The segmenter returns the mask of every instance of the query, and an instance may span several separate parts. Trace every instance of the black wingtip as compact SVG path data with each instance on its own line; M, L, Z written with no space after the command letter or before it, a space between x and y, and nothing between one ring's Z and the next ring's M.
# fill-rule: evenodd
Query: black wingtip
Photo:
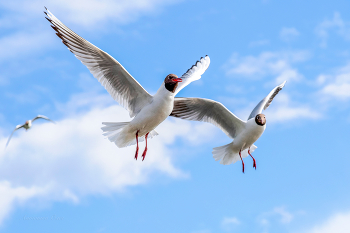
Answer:
M63 38L61 33L59 32L57 32L56 34L63 42L64 40L64 38Z
M46 17L45 17L51 24L52 22L52 20Z
M52 28L57 32L59 32L56 26L51 25Z
M46 6L44 6L45 10L48 10Z

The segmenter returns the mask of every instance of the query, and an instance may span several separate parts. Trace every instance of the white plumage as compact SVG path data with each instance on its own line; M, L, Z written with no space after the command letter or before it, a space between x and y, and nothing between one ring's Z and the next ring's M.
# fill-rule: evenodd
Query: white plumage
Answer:
M26 130L30 129L32 127L32 123L37 120L39 119L43 119L49 121L53 122L51 123L56 123L47 117L42 115L39 115L35 117L31 120L27 120L23 125L17 125L16 127L11 134L6 144L5 148L7 147L15 131L17 131L19 129L24 128Z
M184 119L208 122L213 124L219 128L234 141L226 145L214 148L212 153L214 159L222 164L227 165L242 160L243 170L244 173L244 167L243 158L246 157L257 148L253 143L262 135L266 127L266 118L261 112L269 106L273 99L284 86L285 82L282 83L282 84L276 87L254 108L247 121L243 121L236 116L220 103L212 100L199 98L175 98L174 104L174 108L170 116L172 116ZM256 169L255 159L252 157L254 161L254 166Z
M208 56L202 58L183 75L179 78L175 75L168 75L154 96L151 95L133 78L121 64L111 56L98 48L78 35L67 27L53 15L48 9L45 13L49 18L47 18L52 24L52 28L57 32L56 34L74 55L89 69L92 74L105 88L113 98L129 111L130 117L135 117L129 122L103 122L104 126L102 128L105 136L119 147L123 147L138 143L139 139L142 140L146 139L146 148L143 154L143 159L147 150L147 137L151 138L159 134L154 129L169 116L172 111L174 103L174 96L183 88L193 81L198 80L208 67L211 61ZM137 160L138 145L135 156Z

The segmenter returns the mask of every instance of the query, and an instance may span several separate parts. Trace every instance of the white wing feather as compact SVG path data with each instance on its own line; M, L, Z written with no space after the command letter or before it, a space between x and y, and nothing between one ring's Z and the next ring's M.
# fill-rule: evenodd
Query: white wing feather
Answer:
M203 59L203 57L198 61L197 61L195 65L194 65L189 69L181 76L182 82L179 83L177 89L176 87L175 95L182 89L190 83L192 82L200 79L202 74L206 71L210 64L210 59L208 55L206 55Z
M134 116L142 109L142 107L152 101L152 96L134 79L120 63L111 56L78 35L66 26L59 20L46 8L47 12L43 12L50 18L45 18L53 25L52 28L57 32L56 35L62 39L62 41L75 56L89 69L92 74L105 88L113 98L115 100L121 105L129 111L130 118Z
M56 123L54 121L43 115L39 115L35 117L32 119L32 123L33 122L38 119L43 119L49 121L53 123Z
M172 112L170 116L178 117L178 118L197 121L201 121L211 123L219 128L228 136L233 139L241 132L244 130L246 122L243 121L236 116L220 103L212 100L199 98L175 98L174 103L174 107Z
M255 118L258 113L259 115L262 111L267 109L271 103L274 98L284 86L286 82L285 80L283 83L276 87L262 100L258 103L258 104L253 110L248 118L248 120L252 118Z
M19 129L24 127L24 123L23 125L17 125L16 127L12 132L9 138L8 139L7 143L6 144L5 149L7 147L15 131L17 131Z

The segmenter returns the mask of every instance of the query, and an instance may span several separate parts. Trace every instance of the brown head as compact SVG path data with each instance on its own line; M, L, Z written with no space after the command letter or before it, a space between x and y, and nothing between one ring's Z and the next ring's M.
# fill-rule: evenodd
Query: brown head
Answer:
M263 126L266 124L266 118L264 114L258 114L257 116L256 114L255 121L258 125Z
M165 88L169 91L173 93L175 93L175 91L178 85L178 82L182 82L182 79L177 77L175 74L170 74L165 78L164 82L165 84Z

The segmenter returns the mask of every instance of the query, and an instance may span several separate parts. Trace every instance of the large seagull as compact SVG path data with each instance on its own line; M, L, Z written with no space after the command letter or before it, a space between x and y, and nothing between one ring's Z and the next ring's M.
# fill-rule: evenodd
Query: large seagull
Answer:
M172 111L171 116L189 120L208 122L213 124L219 128L229 137L234 140L232 142L226 145L214 148L212 152L213 154L213 158L217 161L221 160L220 163L226 165L237 162L238 160L242 160L242 170L244 174L244 165L243 158L248 156L249 153L253 160L253 166L256 170L256 162L254 158L251 154L257 147L253 144L263 133L266 127L266 118L262 111L268 108L273 99L284 86L286 81L283 82L283 83L273 89L253 110L246 121L241 120L220 103L209 99L195 98L175 98L173 111Z
M129 122L102 122L105 126L101 128L110 141L115 143L119 147L125 147L131 145L136 144L135 160L138 158L138 142L146 139L146 146L142 156L144 161L147 150L147 137L151 138L158 135L154 129L169 116L173 109L175 95L186 86L193 81L198 80L208 67L211 61L208 56L203 57L185 73L179 79L175 74L170 74L166 77L155 95L150 95L128 72L118 61L108 54L81 37L67 27L59 20L46 8L47 12L43 12L48 16L47 20L53 25L51 26L56 32L56 34L74 55L89 69L92 74L105 88L113 98L121 105L129 111L130 117L135 117Z

